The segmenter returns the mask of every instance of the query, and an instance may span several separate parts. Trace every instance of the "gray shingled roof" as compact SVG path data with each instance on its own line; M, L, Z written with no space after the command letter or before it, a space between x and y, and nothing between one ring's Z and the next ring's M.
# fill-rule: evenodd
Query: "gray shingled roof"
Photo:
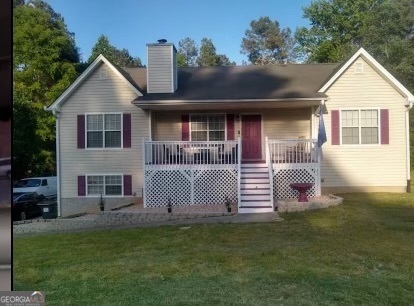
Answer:
M143 93L143 97L138 97L136 101L198 100L223 100L254 99L284 99L319 98L327 96L317 92L336 70L339 64L287 64L289 65L247 66L178 68L178 89L175 93L159 94L147 94L146 68L123 68L129 80L133 80L133 84Z

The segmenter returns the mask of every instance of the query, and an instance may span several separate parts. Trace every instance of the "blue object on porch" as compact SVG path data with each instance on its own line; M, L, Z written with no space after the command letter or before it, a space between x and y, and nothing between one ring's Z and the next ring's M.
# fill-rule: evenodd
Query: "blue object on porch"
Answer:
M320 107L319 117L319 121L318 138L318 147L321 148L323 144L324 143L328 140L327 139L325 127L323 119L323 107Z

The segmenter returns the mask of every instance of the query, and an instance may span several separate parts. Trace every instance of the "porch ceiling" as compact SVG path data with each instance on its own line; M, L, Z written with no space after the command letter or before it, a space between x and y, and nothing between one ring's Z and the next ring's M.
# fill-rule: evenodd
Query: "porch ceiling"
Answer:
M221 100L217 101L213 100L203 101L162 101L140 102L134 101L131 103L144 110L164 110L162 111L171 110L230 110L259 109L295 108L300 108L318 105L323 98L315 99L317 98L303 98L303 99L259 100Z

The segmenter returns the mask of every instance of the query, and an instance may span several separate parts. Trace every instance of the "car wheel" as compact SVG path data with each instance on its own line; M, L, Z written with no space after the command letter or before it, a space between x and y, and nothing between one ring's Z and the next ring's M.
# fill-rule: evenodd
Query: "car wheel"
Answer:
M22 221L26 220L27 216L25 211L21 211L23 212L20 212L20 220Z

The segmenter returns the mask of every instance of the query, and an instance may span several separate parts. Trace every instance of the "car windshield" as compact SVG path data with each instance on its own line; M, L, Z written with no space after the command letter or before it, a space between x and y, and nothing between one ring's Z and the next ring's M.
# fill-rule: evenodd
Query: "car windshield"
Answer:
M18 187L36 187L40 186L41 182L41 180L39 179L22 179L24 180L20 180L18 184Z

